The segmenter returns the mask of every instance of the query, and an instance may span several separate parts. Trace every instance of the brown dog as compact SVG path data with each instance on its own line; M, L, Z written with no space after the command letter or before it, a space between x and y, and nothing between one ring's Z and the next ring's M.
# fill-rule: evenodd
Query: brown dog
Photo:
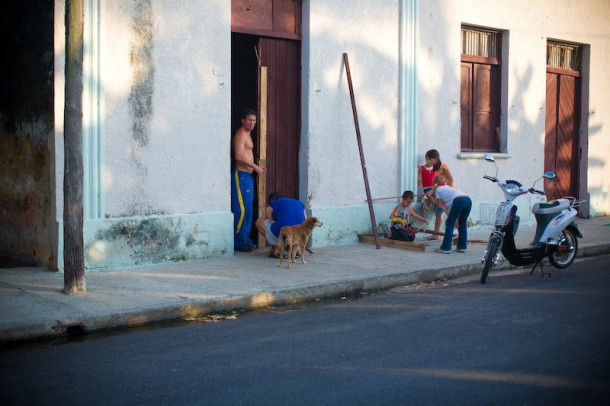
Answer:
M290 263L296 263L296 255L300 250L301 261L304 265L306 263L305 258L306 245L309 238L313 231L314 227L320 227L324 224L315 217L308 217L303 223L293 226L285 226L281 228L278 238L278 246L280 250L280 259L278 267L281 267L283 259L284 244L287 243L289 247L289 250L287 262L287 268L290 268Z

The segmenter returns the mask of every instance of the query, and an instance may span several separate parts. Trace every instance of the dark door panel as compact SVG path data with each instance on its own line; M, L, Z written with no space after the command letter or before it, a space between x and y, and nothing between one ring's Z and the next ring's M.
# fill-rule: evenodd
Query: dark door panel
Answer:
M472 73L472 63L467 63L463 62L461 65L461 94L460 98L461 112L461 140L462 150L472 150Z
M300 61L300 42L274 38L261 38L259 44L262 65L267 67L268 72L267 129L267 168L266 183L267 193L277 192L289 197L298 198L298 157L300 142L300 94L301 90L300 81L301 76Z
M474 64L473 97L474 123L473 121L473 151L498 151L499 145L496 129L499 125L499 110L497 100L497 88L499 84L499 78L497 66L482 64Z
M492 152L499 151L500 105L499 101L500 77L500 66L469 62L462 62L461 67L461 147L462 151L475 151Z
M579 101L578 90L579 79L573 76L547 72L546 119L545 128L546 132L545 139L545 171L552 171L556 173L556 178L553 182L545 181L545 191L549 200L567 196L577 197L578 193L578 105Z

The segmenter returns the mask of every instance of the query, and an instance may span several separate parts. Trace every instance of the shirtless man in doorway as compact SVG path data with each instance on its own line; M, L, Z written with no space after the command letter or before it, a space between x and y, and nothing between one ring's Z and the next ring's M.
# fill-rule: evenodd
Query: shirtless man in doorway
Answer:
M250 237L253 215L254 183L252 174L255 170L258 175L265 174L265 168L259 166L254 162L253 143L251 133L255 126L257 118L254 110L248 109L243 114L241 118L242 125L236 132L232 140L234 164L231 179L232 205L232 211L234 214L234 251L249 252L256 248Z

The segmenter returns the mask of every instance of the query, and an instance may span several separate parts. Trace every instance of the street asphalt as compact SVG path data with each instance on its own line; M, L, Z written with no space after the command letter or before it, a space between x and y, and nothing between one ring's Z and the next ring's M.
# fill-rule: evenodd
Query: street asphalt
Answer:
M425 252L385 247L378 249L371 243L317 248L306 256L307 264L301 264L299 259L289 269L277 267L279 260L266 257L268 252L258 251L248 253L236 252L235 256L150 265L126 269L104 270L88 270L85 275L87 292L75 295L63 295L63 273L47 271L41 268L27 267L0 269L0 343L39 339L133 327L158 322L206 316L336 297L479 273L482 269L481 258L491 228L469 230L469 249L464 253L441 254L433 252L441 242L427 242ZM610 216L576 220L583 237L579 242L579 258L610 254ZM534 228L521 226L517 235L517 244L523 246L530 242L534 234ZM516 268L505 263L497 268L497 273ZM547 270L555 277L561 277L561 271L548 266ZM493 284L495 271L491 271L487 284ZM423 240L424 234L418 234L417 241ZM541 277L538 269L532 277Z

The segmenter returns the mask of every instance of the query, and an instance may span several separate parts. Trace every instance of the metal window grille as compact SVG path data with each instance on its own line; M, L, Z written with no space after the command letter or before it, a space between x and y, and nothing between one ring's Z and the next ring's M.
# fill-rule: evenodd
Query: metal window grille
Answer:
M580 63L580 47L577 45L553 42L548 41L547 44L547 66L561 69L578 71Z
M462 54L472 55L490 58L498 58L498 41L500 37L500 32L495 31L463 26L461 30L462 38Z

